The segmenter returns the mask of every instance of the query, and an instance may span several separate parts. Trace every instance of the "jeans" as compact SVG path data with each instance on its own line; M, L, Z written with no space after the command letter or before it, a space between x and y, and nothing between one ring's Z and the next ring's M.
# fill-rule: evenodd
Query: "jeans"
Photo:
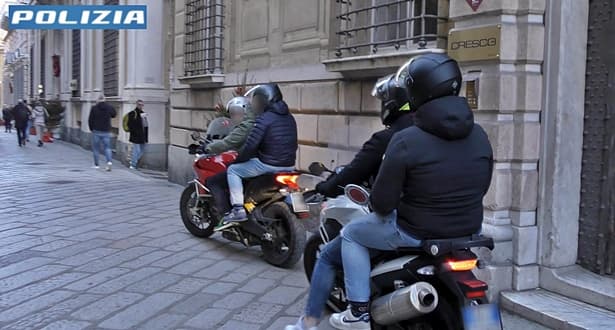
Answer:
M342 229L340 236L342 237L342 248L341 248L344 271L346 292L349 301L356 302L369 302L370 294L370 274L371 270L370 253L369 249L373 249L385 251L394 250L400 247L417 247L421 245L422 241L410 235L398 227L397 222L397 214L395 211L385 216L374 213L369 214L352 221Z
M230 193L230 201L233 206L244 206L244 199L242 178L253 178L264 174L288 171L293 171L295 167L279 167L268 165L262 162L257 158L253 158L248 161L230 166L227 171L227 177Z
M43 135L45 127L44 125L36 125L36 129L38 140L42 142L43 140Z
M131 166L136 168L139 160L142 156L144 152L145 146L145 144L133 144L132 154L131 159Z
M333 286L337 269L341 269L342 265L341 253L342 243L342 238L338 236L324 246L316 263L311 277L309 293L307 303L305 309L305 316L321 319L325 305Z
M108 163L112 161L111 140L111 133L109 132L93 131L92 145L92 149L94 158L94 163L97 167L99 164L99 156L98 154L100 150L101 144L103 145L104 151L105 156Z
M17 134L18 138L18 142L21 147L22 144L25 145L27 137L27 131L26 133L27 128L25 127L16 127Z
M30 130L32 126L32 120L28 120L27 122L26 131L25 139L29 141Z
M12 126L11 124L11 121L9 120L5 120L5 132L9 132L10 134Z

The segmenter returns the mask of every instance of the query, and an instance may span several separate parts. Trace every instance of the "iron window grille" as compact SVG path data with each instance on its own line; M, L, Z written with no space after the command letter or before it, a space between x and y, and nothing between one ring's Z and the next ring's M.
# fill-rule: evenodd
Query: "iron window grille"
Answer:
M103 88L105 96L118 96L118 82L119 76L118 71L118 58L119 54L118 50L119 42L119 30L104 30L103 35L103 42L104 46L103 55ZM118 5L120 1L116 0L104 0L105 5Z
M446 41L446 32L440 25L447 22L447 17L439 15L439 8L441 0L404 0L400 1L382 0L336 0L336 27L337 45L335 49L336 57L366 55L370 53L375 54L382 50L396 51L401 49L408 50L417 49L436 48L439 41Z
M223 57L224 11L225 7L222 0L192 0L186 2L186 26L184 50L184 72L185 76L194 76L212 74L219 74L223 73Z
M72 41L72 73L71 78L79 82L80 82L81 70L80 64L81 50L81 31L76 29L71 31ZM77 90L73 91L73 96L77 96L79 91L79 83L77 85Z

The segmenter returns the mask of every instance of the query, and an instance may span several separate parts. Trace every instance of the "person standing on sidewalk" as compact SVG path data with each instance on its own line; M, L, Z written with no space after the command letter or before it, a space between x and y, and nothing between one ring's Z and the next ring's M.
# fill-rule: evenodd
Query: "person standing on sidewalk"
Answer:
M2 112L3 118L5 125L5 133L11 133L12 127L11 121L13 120L12 112L10 108L5 104L3 107L3 111Z
M88 121L89 127L93 134L92 141L92 148L95 168L99 168L99 152L101 144L103 145L105 155L107 163L106 171L111 171L112 163L111 138L111 119L117 115L116 111L112 106L105 102L105 98L102 94L98 99L98 103L91 109Z
M38 146L41 147L44 145L43 140L43 134L44 134L46 118L49 116L47 109L42 105L41 101L37 100L35 103L35 106L33 110L34 122L38 138Z
M147 114L143 111L144 103L142 100L137 100L136 107L135 109L127 114L128 118L128 122L127 124L130 134L129 142L133 143L132 156L131 155L130 169L136 169L139 160L142 156L145 150L145 146L148 142L148 127Z
M23 100L19 99L18 103L13 109L13 116L15 123L15 127L17 131L18 143L20 147L25 146L27 137L26 136L27 132L26 131L28 123L31 115Z
M24 104L28 110L29 114L29 116L26 127L26 141L29 142L30 142L29 136L30 138L31 129L33 125L34 116L33 115L33 101L30 101L29 105L24 99Z

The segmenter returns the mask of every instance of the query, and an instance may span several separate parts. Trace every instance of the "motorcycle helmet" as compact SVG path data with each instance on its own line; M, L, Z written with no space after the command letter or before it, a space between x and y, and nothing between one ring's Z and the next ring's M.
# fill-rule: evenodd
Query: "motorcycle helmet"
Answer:
M398 71L396 77L401 84L402 81L406 89L410 107L416 109L428 101L445 96L455 96L459 94L462 81L462 75L457 62L445 54L434 53L422 55L413 58L401 67Z
M282 94L277 84L272 83L270 84L265 84L259 85L249 90L246 94L246 96L251 96L252 100L251 105L252 103L253 108L256 113L262 113L267 105L283 100Z
M232 114L237 112L241 112L245 114L245 113L248 109L250 105L250 101L247 97L239 96L235 97L228 101L227 106L226 104L226 109L229 114Z
M395 75L392 74L379 79L372 90L372 96L376 97L381 100L381 111L380 115L383 125L388 126L390 125L403 114L410 111L407 94L405 89L396 79Z

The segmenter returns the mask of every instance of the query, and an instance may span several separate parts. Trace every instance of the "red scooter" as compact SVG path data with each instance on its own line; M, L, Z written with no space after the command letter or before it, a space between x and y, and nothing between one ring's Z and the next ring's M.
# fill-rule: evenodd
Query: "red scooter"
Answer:
M198 237L209 237L216 231L221 231L223 238L243 243L246 247L260 245L265 259L269 263L276 266L287 268L291 267L301 258L306 240L306 231L300 220L310 218L309 208L304 199L305 189L300 188L298 183L301 173L296 172L269 174L250 179L244 181L245 207L248 212L248 221L235 223L231 226L222 226L220 230L216 229L223 216L216 210L214 197L206 185L206 180L216 174L223 172L237 157L237 153L233 151L225 152L219 155L205 154L205 147L208 141L195 132L191 136L198 144L189 145L189 153L196 156L193 166L196 178L188 183L181 196L180 210L183 223L189 232Z

